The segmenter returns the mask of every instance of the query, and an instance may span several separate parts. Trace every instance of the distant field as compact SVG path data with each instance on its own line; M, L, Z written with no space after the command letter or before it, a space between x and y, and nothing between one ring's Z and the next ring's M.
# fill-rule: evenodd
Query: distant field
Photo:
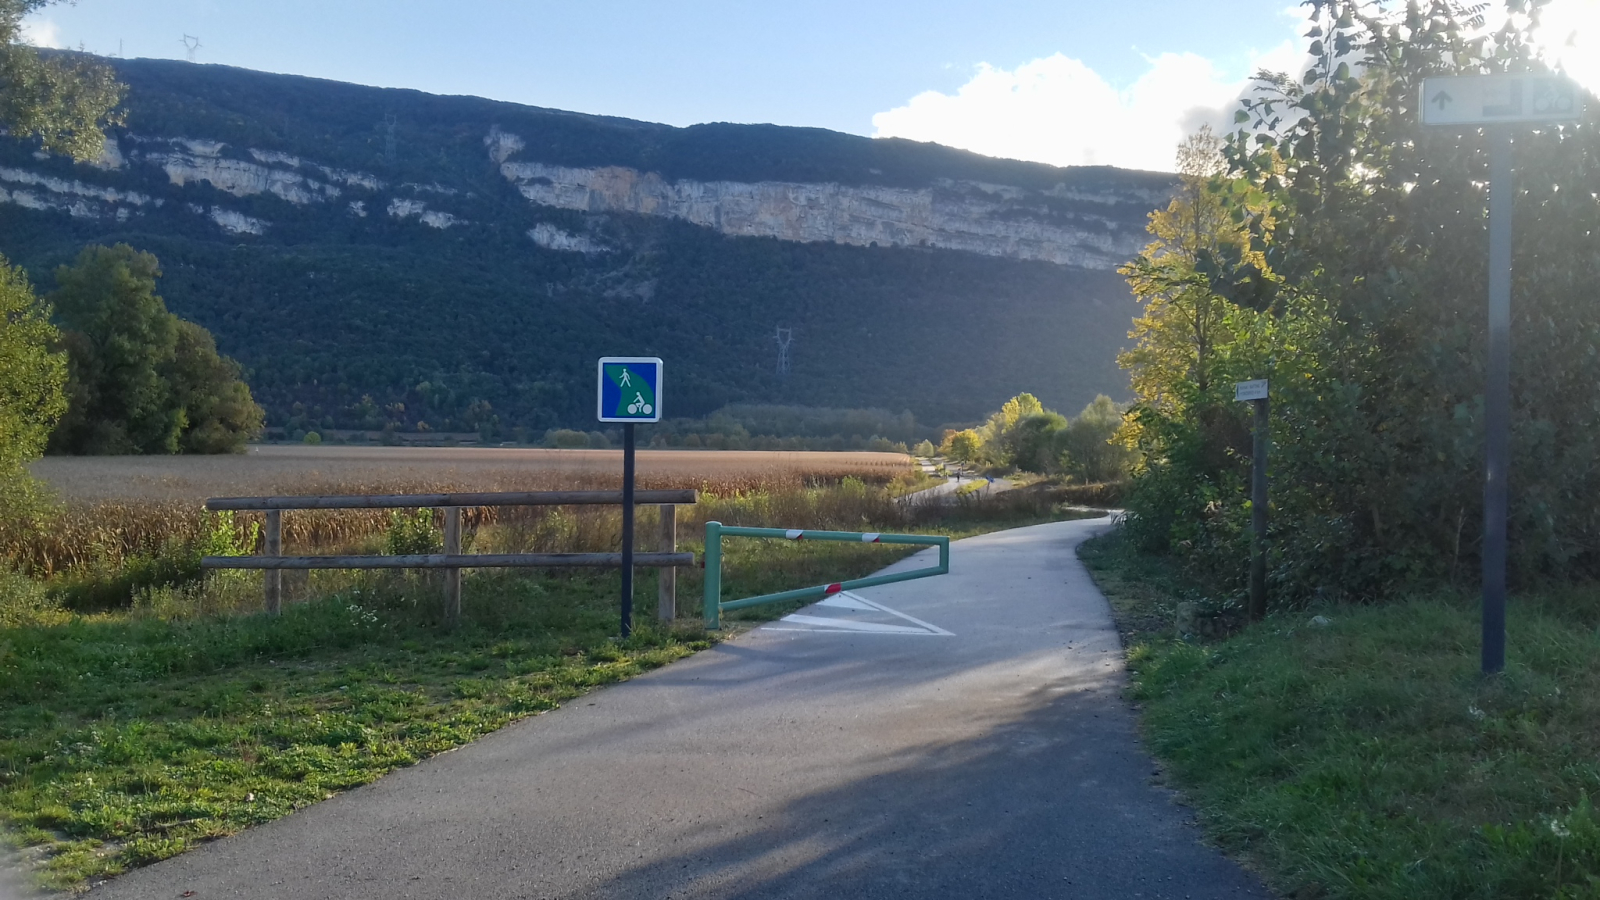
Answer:
M476 491L619 487L622 451L497 448L442 448L263 445L241 455L198 457L48 457L32 465L33 474L53 485L68 502L139 501L199 501L211 496L469 490ZM882 483L911 468L911 458L899 453L837 452L639 450L637 464L640 487L709 487L726 489L853 477Z

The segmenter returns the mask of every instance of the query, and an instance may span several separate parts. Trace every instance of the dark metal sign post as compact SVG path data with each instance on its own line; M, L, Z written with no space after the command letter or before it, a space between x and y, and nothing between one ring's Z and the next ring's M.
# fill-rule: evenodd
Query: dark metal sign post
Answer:
M1251 402L1254 408L1251 499L1252 505L1252 554L1249 587L1248 617L1254 621L1264 618L1266 611L1266 551L1268 524L1268 482L1269 422L1270 404L1267 379L1235 383L1235 400Z
M599 360L597 421L622 423L624 436L623 463L620 633L623 638L630 637L632 630L636 449L635 424L639 422L658 422L661 417L662 360L658 358L607 357Z
M1490 132L1488 355L1485 392L1486 466L1484 505L1484 542L1482 552L1482 633L1481 668L1486 675L1504 669L1507 586L1507 541L1510 409L1510 305L1513 201L1512 142L1509 130L1501 126Z
M1507 538L1510 437L1511 290L1514 181L1512 125L1538 126L1580 120L1583 112L1583 93L1572 81L1554 75L1502 74L1427 78L1419 95L1420 124L1434 126L1483 127L1490 145L1489 210L1489 257L1488 352L1485 392L1485 446L1484 541L1482 551L1482 672L1493 675L1505 666L1507 581Z
M631 634L632 628L635 516L635 423L624 423L622 525L621 596L620 635L625 638Z

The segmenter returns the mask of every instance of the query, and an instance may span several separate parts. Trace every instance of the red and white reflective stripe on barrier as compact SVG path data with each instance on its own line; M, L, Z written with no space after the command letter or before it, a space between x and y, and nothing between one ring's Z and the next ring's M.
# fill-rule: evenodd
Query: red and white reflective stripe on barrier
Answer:
M805 531L801 529L787 529L784 534L786 539L799 541L803 539ZM880 543L881 533L865 533L860 535L861 542L868 543Z

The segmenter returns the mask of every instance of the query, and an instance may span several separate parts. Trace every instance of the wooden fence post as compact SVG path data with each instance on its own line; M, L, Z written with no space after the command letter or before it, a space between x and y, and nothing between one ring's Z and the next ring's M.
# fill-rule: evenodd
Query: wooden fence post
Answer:
M461 615L461 569L457 568L443 568L445 583L445 606L444 613L446 622L452 626L458 623ZM461 551L462 508L458 507L445 507L444 540L444 552L448 555L459 555Z
M266 569L263 574L265 608L269 615L277 615L281 614L282 594L282 569ZM274 509L266 512L266 525L264 539L263 556L282 556L281 528L282 511Z
M675 619L676 593L676 569L669 566L658 568L658 618L661 622L669 624ZM663 552L676 552L676 505L664 504L658 507L660 514L660 539L659 550Z

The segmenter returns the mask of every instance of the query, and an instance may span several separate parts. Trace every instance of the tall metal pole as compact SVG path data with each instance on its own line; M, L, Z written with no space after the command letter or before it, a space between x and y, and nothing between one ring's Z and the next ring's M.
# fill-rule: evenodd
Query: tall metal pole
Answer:
M1487 675L1504 669L1505 643L1510 401L1512 232L1514 187L1511 132L1505 127L1489 129L1491 153L1489 191L1489 294L1487 383L1485 390L1486 464L1483 553L1482 670Z
M1252 469L1252 557L1250 577L1249 615L1252 620L1264 619L1266 611L1266 551L1268 520L1268 482L1267 471L1269 440L1269 399L1263 398L1254 401L1254 431Z
M635 487L635 426L632 422L624 424L623 509L621 612L620 634L624 639L631 635L632 625L634 534L635 509L634 505Z

